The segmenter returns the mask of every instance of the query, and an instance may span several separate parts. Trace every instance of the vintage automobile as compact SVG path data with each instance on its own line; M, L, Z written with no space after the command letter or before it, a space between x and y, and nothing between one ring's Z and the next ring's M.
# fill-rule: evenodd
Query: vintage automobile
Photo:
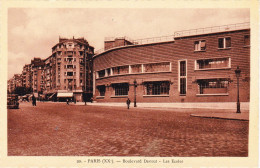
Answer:
M7 103L7 108L10 109L19 109L18 95L14 94L10 94L9 96L8 94Z

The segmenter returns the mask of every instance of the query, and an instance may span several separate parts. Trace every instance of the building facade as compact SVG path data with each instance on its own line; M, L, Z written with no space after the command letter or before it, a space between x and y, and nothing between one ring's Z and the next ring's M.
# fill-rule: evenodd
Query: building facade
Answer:
M92 62L92 58L94 54L94 48L83 38L79 38L75 39L74 37L71 39L63 38L59 38L59 43L58 43L52 47L52 54L45 59L37 58L32 59L30 64L26 64L23 68L21 78L21 82L17 84L18 78L16 74L12 79L8 80L8 91L11 93L18 85L27 88L32 88L32 92L36 97L40 97L44 99L51 100L64 100L68 98L72 99L76 101L82 101L85 97L89 99L93 96L93 87Z
M28 64L24 65L22 72L23 83L23 87L28 88L32 88L32 76L31 72L32 74L31 68L31 64Z
M93 81L92 72L92 58L94 54L94 48L88 44L88 42L84 38L80 38L74 39L74 37L71 39L59 38L59 43L52 47L52 55L45 59L45 64L44 71L43 75L45 76L45 91L44 93L50 97L54 96L61 100L67 98L71 98L77 101L83 101L84 93L89 95L88 97L92 96L92 79Z
M22 74L14 74L14 75L10 80L9 78L7 85L8 83L7 87L8 87L7 89L9 93L13 93L17 87L22 87L23 85L23 81Z
M45 65L44 61L40 58L33 58L35 59L31 60L31 64L32 78L31 76L32 80L32 84L33 94L34 92L37 98L39 93L42 94L44 90L44 81L43 83L44 76L42 75Z
M236 102L237 98L237 83L235 71L238 65L241 70L240 83L240 100L243 102L249 102L250 82L250 34L249 23L245 23L238 25L230 25L227 27L217 27L193 30L189 30L177 32L166 41L155 42L144 44L133 42L130 45L128 40L120 48L118 45L105 42L105 51L95 55L93 60L94 72L94 100L98 102L125 102L128 96L133 103L134 99L138 102ZM116 43L117 39L113 41Z

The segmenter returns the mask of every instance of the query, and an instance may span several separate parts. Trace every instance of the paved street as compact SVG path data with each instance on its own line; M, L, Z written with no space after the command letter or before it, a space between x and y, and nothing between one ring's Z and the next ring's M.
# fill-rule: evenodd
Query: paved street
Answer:
M41 156L64 156L62 155L71 156L248 156L248 121L214 119L193 117L189 115L195 111L191 109L167 109L163 110L159 109L132 108L128 110L122 107L80 106L66 105L65 103L37 102L37 106L33 107L30 103L20 103L20 110L8 110L8 155ZM209 111L204 109L196 112L197 113Z

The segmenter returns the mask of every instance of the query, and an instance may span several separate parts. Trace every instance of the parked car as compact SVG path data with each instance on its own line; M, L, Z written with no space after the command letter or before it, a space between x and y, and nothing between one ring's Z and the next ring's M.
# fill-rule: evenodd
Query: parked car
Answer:
M8 95L7 102L7 108L10 109L19 109L18 95L14 94L10 94L12 95Z

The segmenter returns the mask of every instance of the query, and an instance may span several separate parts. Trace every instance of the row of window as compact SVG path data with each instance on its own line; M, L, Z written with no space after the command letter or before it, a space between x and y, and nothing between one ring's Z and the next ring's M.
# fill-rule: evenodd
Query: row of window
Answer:
M76 58L71 57L67 57L63 59L65 60L63 61L73 62L71 61L76 62ZM60 57L59 60L61 59Z
M195 70L212 69L229 68L231 68L231 58L227 57L225 58L220 58L206 59L196 60L195 63Z
M114 67L105 69L105 70L98 71L96 74L96 78L100 78L105 77L116 75L130 74L143 73L161 72L166 72L171 71L171 63L169 62L160 62L162 63L158 63L140 64L130 65Z
M198 87L198 94L227 94L228 90L229 80L225 78L219 78L217 79L202 79L197 81ZM154 82L144 82L143 85L144 91L143 89L144 95L150 96L148 95L169 95L170 89L170 82L168 81L156 81ZM129 84L127 83L121 83L117 84L112 84L113 91L115 96L128 96L129 88ZM104 85L99 85L101 86L97 86L97 88L99 92L99 96L105 96L106 90L106 86ZM180 90L180 95L185 94L186 94L186 88ZM186 87L186 82L185 85Z
M107 77L115 75L128 74L156 72L166 72L171 71L171 63L169 62L165 62L161 63L143 64L132 65L122 66L110 68L103 70L97 72L96 76L97 80L98 78ZM227 57L225 58L220 58L204 59L196 60L195 63L195 70L219 69L224 68L231 68L231 58ZM181 61L180 64L180 78L186 78L186 61Z
M231 37L225 37L221 38L218 38L218 47L219 49L223 49L230 48L231 46ZM197 51L205 51L206 49L206 40L199 40L194 42L194 50ZM245 35L244 38L244 46L249 46L250 44L250 35Z
M61 44L57 45L54 49L53 47L53 51L57 50L55 49L59 49L66 48L71 49L76 47L80 49L84 49L84 46L80 44L72 43L63 43L65 44Z
M76 65L64 65L64 69L75 69L76 67Z
M64 72L64 75L67 76L72 76L76 75L76 72Z
M57 60L58 60L62 59L59 57L62 57L64 55L64 56L68 55L70 57L74 57L72 56L77 54L77 52L75 51L64 51L64 54L63 53L62 51L58 51L56 55L57 56ZM78 52L80 57L83 57L84 56L84 52L82 51L80 51Z

